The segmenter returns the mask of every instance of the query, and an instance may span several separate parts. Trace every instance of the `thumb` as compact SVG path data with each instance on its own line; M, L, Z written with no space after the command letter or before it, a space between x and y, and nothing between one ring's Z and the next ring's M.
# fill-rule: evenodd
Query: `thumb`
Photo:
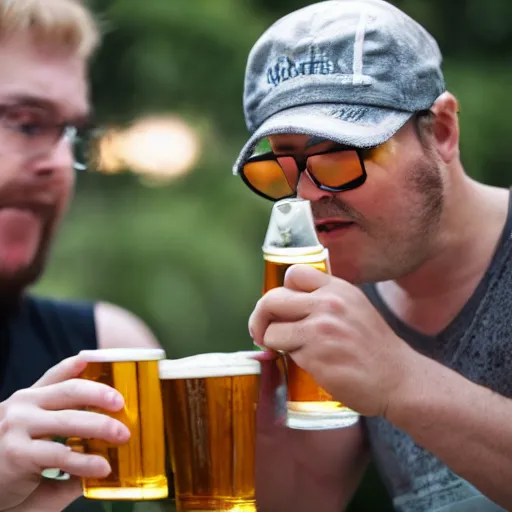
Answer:
M333 277L318 269L306 264L297 264L290 267L286 272L284 282L284 286L289 289L302 292L313 292L322 287L326 286L332 281Z

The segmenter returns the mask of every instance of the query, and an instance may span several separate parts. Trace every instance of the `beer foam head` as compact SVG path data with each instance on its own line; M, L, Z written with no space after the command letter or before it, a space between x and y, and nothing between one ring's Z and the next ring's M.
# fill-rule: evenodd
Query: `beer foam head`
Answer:
M83 350L79 353L81 359L91 363L96 362L130 362L147 361L160 360L165 358L165 351L161 349L137 348L109 348L111 349Z
M232 353L213 353L201 354L174 360L165 360L159 362L159 368L160 378L164 380L173 379L203 378L216 377L226 377L244 375L255 375L260 374L260 362L252 358L257 354L261 354L261 351L240 351Z

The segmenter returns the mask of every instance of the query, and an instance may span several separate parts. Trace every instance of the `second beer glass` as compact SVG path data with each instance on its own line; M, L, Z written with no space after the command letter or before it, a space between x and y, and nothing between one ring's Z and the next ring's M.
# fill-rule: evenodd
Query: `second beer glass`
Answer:
M175 485L177 511L219 511L256 512L254 471L255 465L256 413L259 389L260 363L251 357L258 352L203 354L176 360L168 360L160 362L160 375L163 390L165 422Z

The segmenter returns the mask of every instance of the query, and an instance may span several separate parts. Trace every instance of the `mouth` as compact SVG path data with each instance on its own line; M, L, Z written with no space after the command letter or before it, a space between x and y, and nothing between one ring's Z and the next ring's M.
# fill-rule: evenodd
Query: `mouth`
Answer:
M0 211L4 211L9 210L14 211L25 212L41 218L45 219L50 217L53 211L53 206L49 204L36 202L0 202Z
M343 231L352 226L356 223L349 221L345 221L337 219L327 219L325 220L321 220L316 222L316 229L319 234L325 234Z

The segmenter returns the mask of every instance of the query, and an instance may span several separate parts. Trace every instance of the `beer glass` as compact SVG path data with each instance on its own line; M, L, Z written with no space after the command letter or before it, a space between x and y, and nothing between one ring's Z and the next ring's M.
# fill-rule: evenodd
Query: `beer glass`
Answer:
M113 471L105 479L85 478L82 482L84 496L91 499L106 500L149 500L162 499L168 497L168 488L165 467L165 441L162 402L158 368L158 361L165 358L165 351L158 349L104 349L80 351L80 357L89 363L80 377L109 385L121 393L125 401L124 409L114 413L92 408L87 409L111 416L125 424L132 434L128 442L122 445L113 445L101 440L73 438L70 443L73 449L80 449L83 453L99 455L106 457Z
M256 512L254 467L255 463L256 415L259 387L260 363L252 358L257 352L203 354L176 360L167 360L160 362L160 375L163 392L165 424L176 493L176 504L178 512L207 511Z
M273 207L263 247L264 273L263 294L273 288L283 286L286 269L295 264L306 264L330 274L328 250L321 245L316 233L310 202L299 198L290 198L276 202ZM287 410L287 426L295 429L318 430L342 428L355 424L359 418L359 414L344 406L317 384L311 375L298 366L289 355L283 354L288 393Z

